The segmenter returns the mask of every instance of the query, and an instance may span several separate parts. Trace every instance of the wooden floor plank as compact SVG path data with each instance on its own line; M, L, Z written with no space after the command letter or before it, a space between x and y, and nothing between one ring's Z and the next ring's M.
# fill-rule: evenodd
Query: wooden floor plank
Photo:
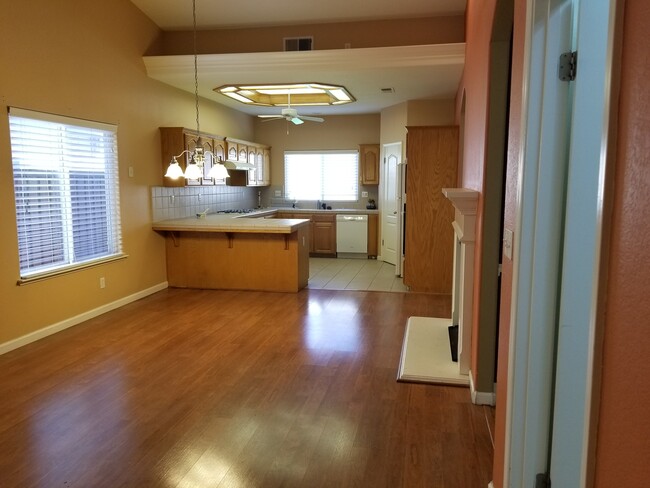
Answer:
M13 487L297 487L410 487L458 488L486 486L490 480L492 448L488 426L490 411L470 403L468 389L395 382L405 325L408 316L448 316L449 298L414 293L402 294L362 291L304 290L296 294L168 289L0 357L0 487Z

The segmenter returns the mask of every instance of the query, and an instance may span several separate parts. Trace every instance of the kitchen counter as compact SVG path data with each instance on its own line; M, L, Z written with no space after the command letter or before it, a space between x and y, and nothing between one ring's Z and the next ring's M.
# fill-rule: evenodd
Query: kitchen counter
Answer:
M379 214L379 209L353 209L347 208L326 210L320 209L316 209L285 207L275 209L279 212L287 212L296 214L300 213L311 214L315 213L332 214L359 214L364 215Z
M309 225L309 219L269 219L261 217L274 215L276 210L253 212L245 214L209 214L202 218L192 217L166 220L152 223L152 229L158 231L183 231L206 232L227 232L250 233L272 233L289 234L296 231L299 227Z
M153 223L151 228L165 236L168 284L173 287L190 288L296 292L305 287L309 277L309 219L266 219L261 217L275 215L275 209L243 214L209 214L201 218L191 218L171 219Z

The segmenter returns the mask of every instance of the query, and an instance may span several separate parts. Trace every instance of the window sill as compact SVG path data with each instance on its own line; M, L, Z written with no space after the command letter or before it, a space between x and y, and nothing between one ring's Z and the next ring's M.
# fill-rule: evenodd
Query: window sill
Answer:
M44 272L22 277L17 281L17 285L21 286L45 280L85 269L112 262L122 260L127 258L128 254L119 254L108 257L68 266L64 268Z

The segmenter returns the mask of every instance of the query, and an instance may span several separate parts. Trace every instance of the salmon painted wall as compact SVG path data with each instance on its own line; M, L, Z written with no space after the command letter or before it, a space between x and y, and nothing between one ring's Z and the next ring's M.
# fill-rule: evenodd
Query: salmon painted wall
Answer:
M483 190L486 154L489 86L488 87L491 36L496 0L469 0L467 4L466 19L466 49L465 68L457 96L457 123L460 124L462 100L465 96L465 110L462 173L460 177L460 185L465 188L472 189L480 192L477 214L474 277L474 285L472 341L472 352L471 369L477 391L492 391L494 373L491 367L482 372L478 369L480 344L478 338L478 299L480 292L481 258L483 207Z
M614 195L609 261L609 276L603 344L600 415L598 425L595 467L595 488L648 486L650 475L650 391L647 384L650 373L650 261L650 151L650 92L647 87L650 74L649 42L647 30L650 23L650 4L645 0L627 0L624 7L623 50L621 71L621 91L618 114L618 143L615 166Z

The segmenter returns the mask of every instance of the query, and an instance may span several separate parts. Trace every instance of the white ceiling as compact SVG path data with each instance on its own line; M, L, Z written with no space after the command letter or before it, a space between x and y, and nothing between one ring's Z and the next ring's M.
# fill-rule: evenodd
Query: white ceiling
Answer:
M228 84L247 84L305 82L317 82L344 85L357 101L351 104L334 107L300 107L299 113L315 115L377 113L387 107L411 100L454 98L462 73L464 62L464 44L310 51L306 52L278 52L199 55L199 95L252 115L277 113L279 109L245 105L213 92L213 88ZM464 12L466 0L324 0L292 0L221 2L197 1L197 23L199 29L240 26L278 25L429 16ZM194 93L193 55L179 56L150 56L144 58L149 77ZM164 30L180 29L187 30L192 27L191 0L130 0ZM396 92L388 94L382 93L381 88L393 88Z

